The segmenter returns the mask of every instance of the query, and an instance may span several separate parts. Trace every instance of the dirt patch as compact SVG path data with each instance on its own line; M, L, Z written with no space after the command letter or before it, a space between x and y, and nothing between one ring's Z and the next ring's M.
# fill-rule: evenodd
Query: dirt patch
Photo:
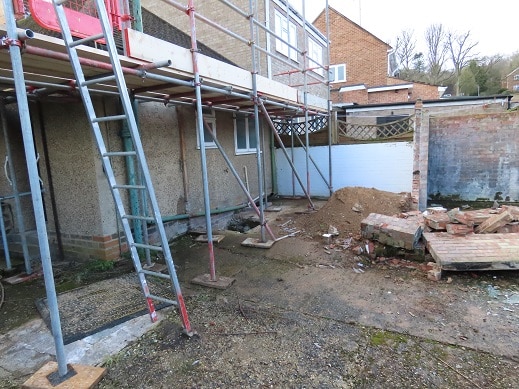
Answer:
M328 201L320 208L316 211L308 214L301 215L297 221L297 225L307 234L311 236L321 235L328 232L330 225L337 228L338 232L344 236L351 234L359 234L362 220L367 217L370 213L375 213L392 216L409 210L411 206L410 198L408 193L395 193L377 190L373 188L351 187L345 187L334 192Z

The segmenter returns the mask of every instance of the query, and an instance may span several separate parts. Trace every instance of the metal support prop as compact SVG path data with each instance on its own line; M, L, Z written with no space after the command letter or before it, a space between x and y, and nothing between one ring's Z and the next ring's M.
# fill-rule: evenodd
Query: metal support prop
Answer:
M291 167L293 172L297 179L303 191L309 202L310 207L313 209L315 208L310 196L306 189L304 184L296 169L294 164L289 156L287 151L280 137L275 128L274 124L267 111L262 101L258 99L259 105L277 141L285 156Z
M309 197L311 192L310 178L309 153L309 128L308 122L309 118L308 113L308 92L307 90L308 86L307 73L310 66L308 54L308 38L306 22L305 5L305 1L303 0L302 5L303 16L304 24L304 46L303 63L305 67L304 74L303 72L304 87L303 91L305 112L304 111L305 123L305 141L306 145L305 152L305 161L307 180L307 190ZM311 208L314 209L313 203Z
M193 66L194 84L196 99L197 131L200 143L200 153L202 173L202 179L206 227L209 255L209 271L210 281L217 282L216 274L211 219L211 211L210 204L206 155L205 144L204 125L201 98L201 83L198 66L198 51L196 37L194 0L189 0L187 12L189 17L191 32L191 49Z
M227 154L216 137L213 133L211 128L208 123L204 119L204 124L209 134L211 135L214 142L228 166L247 198L251 206L254 210L259 217L261 212L256 205L255 202L246 186L236 170ZM266 222L265 224L265 228L272 239L275 240L277 239L270 228Z
M331 187L326 178L319 167L315 161L312 157L309 150L308 151L305 145L301 139L298 134L295 134L296 137L303 148L308 155L309 159L312 163L315 168L329 189L331 190Z
M327 77L327 81L328 119L328 140L329 162L329 189L330 197L333 193L332 168L332 135L333 125L337 122L332 123L331 108L331 93L329 77L329 69L331 57L330 52L330 42L329 9L329 2L330 1L326 0L325 9L326 36L327 42L327 69L326 67L328 73Z
M18 183L15 169L13 163L12 150L10 142L4 99L0 99L0 116L1 116L3 132L7 155L7 162L9 166L10 183L11 183L15 205L15 210L19 233L21 241L22 251L24 260L26 274L31 274L32 270L31 259L28 247L25 226L21 204L20 194L18 190ZM5 246L7 254L9 249ZM40 188L38 188L38 192L40 192ZM2 224L3 222L3 215L2 217Z
M20 48L17 44L12 44L9 49L12 65L19 113L21 124L27 166L37 231L48 305L50 314L52 332L54 340L59 377L66 376L68 370L65 353L53 273L47 232L39 177L37 167L37 163L29 109ZM10 0L3 0L6 20L7 32L10 39L17 40L18 36L14 14L13 5Z
M252 0L249 0L249 14L251 42L252 74L252 94L254 101L254 123L256 143L256 154L258 177L259 205L259 214L261 230L261 241L266 243L265 232L265 219L264 210L265 204L263 198L264 191L263 180L263 168L261 158L262 151L261 150L259 114L258 103L257 76L257 61L255 47L256 48L253 18L254 13Z

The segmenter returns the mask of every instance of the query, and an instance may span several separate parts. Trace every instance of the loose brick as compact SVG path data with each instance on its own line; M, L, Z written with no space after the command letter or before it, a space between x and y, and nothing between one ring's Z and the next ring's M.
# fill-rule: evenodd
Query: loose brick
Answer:
M505 225L513 220L513 216L507 210L501 213L493 216L489 218L475 229L475 233L492 233L501 227Z

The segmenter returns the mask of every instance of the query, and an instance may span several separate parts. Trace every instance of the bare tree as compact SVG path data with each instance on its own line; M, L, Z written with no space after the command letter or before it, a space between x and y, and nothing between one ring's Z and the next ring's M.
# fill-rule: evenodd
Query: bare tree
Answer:
M397 58L399 64L402 70L406 71L410 70L412 65L416 47L416 41L414 38L414 30L402 30L400 34L396 40L395 51Z
M429 82L433 84L441 84L447 77L444 67L446 61L448 48L447 44L447 34L444 29L442 24L433 24L428 27L425 33L425 37L427 48L427 65L429 77Z
M479 53L473 53L474 48L479 44L477 43L470 42L470 31L462 34L447 33L447 43L454 69L456 80L456 95L459 95L459 83L463 68L465 68Z

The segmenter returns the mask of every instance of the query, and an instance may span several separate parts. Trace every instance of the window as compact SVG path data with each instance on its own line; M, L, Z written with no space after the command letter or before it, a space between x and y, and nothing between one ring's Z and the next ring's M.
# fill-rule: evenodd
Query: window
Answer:
M276 50L282 54L290 58L295 61L299 60L298 59L298 54L296 50L288 46L286 42L287 42L292 46L297 48L297 34L296 25L288 20L287 17L276 10L275 13L275 33L282 39L276 39Z
M519 85L514 85L513 88L514 93L515 92L519 92Z
M215 114L214 110L207 108L203 108L204 128L204 140L205 148L215 148L217 147L211 135L206 128L205 123L206 123L212 128L212 132L216 135L216 121ZM197 131L196 129L197 137L197 148L200 149L200 141L198 133L198 120L197 123Z
M254 126L254 122L246 116L240 115L234 117L235 144L235 148L236 154L246 154L256 152L257 143L256 139L256 135Z
M308 48L309 68L313 71L318 74L323 75L322 60L323 53L322 48L319 44L312 39L308 38Z
M514 75L513 80L515 81L519 80L519 74L515 74L517 75Z
M333 83L334 82L345 82L346 80L346 68L345 64L341 64L339 65L334 65L330 66L329 71L329 81Z

